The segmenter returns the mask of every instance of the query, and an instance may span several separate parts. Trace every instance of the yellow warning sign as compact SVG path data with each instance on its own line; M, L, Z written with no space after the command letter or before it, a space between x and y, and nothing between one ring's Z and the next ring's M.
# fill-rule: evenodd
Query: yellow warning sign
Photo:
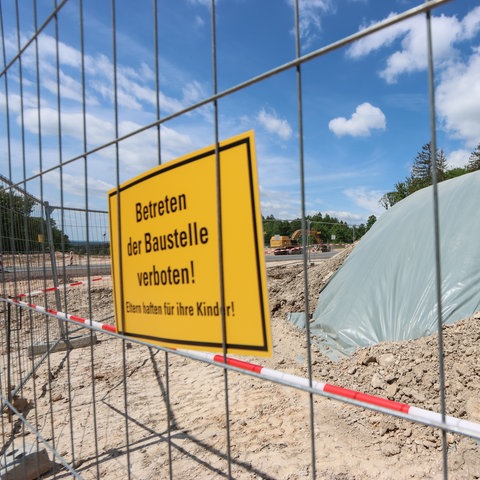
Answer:
M271 356L270 322L266 286L265 263L253 132L248 132L218 145L218 161L215 147L209 147L155 168L109 191L112 268L117 331L122 334L169 347L195 349L222 352L225 344L227 352L261 356Z

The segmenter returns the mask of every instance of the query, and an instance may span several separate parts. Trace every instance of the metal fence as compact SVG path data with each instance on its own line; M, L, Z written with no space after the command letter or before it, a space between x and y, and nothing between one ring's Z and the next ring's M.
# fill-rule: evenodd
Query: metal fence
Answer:
M138 2L128 18L123 2L54 1L50 9L34 0L32 4L0 0L3 63L0 76L2 101L0 230L1 278L0 394L2 401L2 478L179 478L364 478L367 458L355 473L347 440L340 418L345 408L357 408L434 427L440 442L430 454L445 479L449 475L452 444L446 432L479 440L469 424L447 419L444 397L442 330L440 318L438 355L441 413L414 417L393 402L372 402L372 397L332 388L314 377L315 351L308 332L298 334L291 325L281 332L297 338L303 348L282 359L279 346L286 338L274 338L274 357L263 366L244 360L224 360L222 356L171 350L146 344L115 334L105 192L143 170L173 156L172 142L187 152L193 148L174 128L178 119L187 119L192 130L208 124L205 145L218 143L224 127L221 106L286 73L292 74L288 101L297 103L299 152L295 167L300 171L298 196L304 231L306 226L304 131L302 69L308 62L319 62L351 43L415 17L426 17L430 79L431 142L435 148L435 108L433 98L433 60L431 48L430 10L447 2L442 0L427 2L302 56L300 45L299 3L292 2L295 56L225 89L219 88L217 62L221 41L216 36L215 0L210 7L212 52L199 52L211 62L212 92L192 91L178 104L162 93L162 82L182 82L173 66L160 61L168 42L160 42L159 17L176 8L171 2ZM135 54L136 44L126 51L123 35L139 17L150 19L151 31L136 31L151 41L151 64L136 72L127 69L120 59ZM152 108L131 122L122 110L126 76L148 76L153 88L140 92ZM104 107L111 121L101 121L90 113L97 106L90 90L94 69L103 69L105 85L97 86L108 100ZM323 414L330 409L338 415L338 445L326 445ZM311 311L308 284L309 260L305 254L302 262L304 311ZM99 11L111 20L109 28L94 21ZM346 464L331 463L329 455L338 450ZM396 478L395 465L390 463L391 471L377 477ZM76 41L69 44L69 29L75 29ZM99 172L110 172L109 181L99 179ZM106 45L95 33L104 28L102 39L110 38ZM253 388L263 395L249 396Z

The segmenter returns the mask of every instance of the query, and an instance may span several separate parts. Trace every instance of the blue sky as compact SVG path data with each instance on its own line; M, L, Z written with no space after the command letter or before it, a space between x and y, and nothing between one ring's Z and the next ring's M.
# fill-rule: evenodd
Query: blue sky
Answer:
M306 214L327 213L351 224L364 223L370 215L384 212L377 200L407 176L415 156L430 139L425 16L421 15L302 65ZM61 9L58 26L60 70L61 140L59 144L55 35L52 23L39 37L40 106L37 99L35 45L29 46L22 59L23 109L20 102L20 85L17 67L8 74L11 172L6 156L2 154L0 173L19 181L83 153L83 127L78 2L70 1ZM299 218L301 211L296 71L291 69L219 100L219 135L222 140L251 129L255 130L262 214L284 219ZM480 6L472 0L456 0L433 10L433 18L437 119L437 146L443 149L451 166L463 166L480 140ZM218 91L226 90L295 58L293 0L217 0L217 45ZM210 0L159 1L160 110L165 117L213 94ZM156 97L152 1L116 2L117 40L118 118L121 136L155 121ZM84 0L87 151L112 140L115 136L113 100L111 1ZM302 54L310 53L368 26L419 5L421 1L337 0L300 0ZM83 208L85 204L85 176L88 180L88 200L90 208L107 209L107 190L115 185L115 150L111 146L90 156L87 162L78 160L43 176L43 197L51 203ZM214 112L210 104L161 125L161 157L162 163L214 143ZM155 166L158 160L156 131L149 130L119 144L121 182ZM2 2L7 63L18 48L12 2ZM34 31L31 2L20 2L20 45L24 44ZM3 77L0 86L1 125L0 148L7 152L5 85ZM38 24L42 24L51 11L51 0L38 0ZM40 181L38 177L27 184L31 193L40 194ZM41 112L42 150L39 156L39 108ZM25 151L21 145L22 132L25 139Z

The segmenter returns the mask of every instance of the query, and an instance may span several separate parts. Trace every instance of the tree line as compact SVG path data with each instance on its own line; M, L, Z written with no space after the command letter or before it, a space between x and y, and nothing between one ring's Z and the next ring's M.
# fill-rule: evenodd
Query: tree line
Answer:
M307 232L311 230L316 230L321 239L322 243L351 243L361 238L371 227L375 222L377 218L373 215L370 216L366 224L354 225L349 225L345 222L326 214L319 213L306 217ZM302 229L302 222L299 218L292 220L282 220L276 218L272 215L264 217L262 215L264 235L264 244L269 246L271 237L278 235L291 237L295 231ZM310 244L317 243L316 239L309 234L305 243ZM298 240L298 245L303 243L302 236Z
M44 218L32 215L36 202L30 197L18 194L12 191L8 191L0 187L0 251L4 253L24 253L41 252L45 245L48 245L47 230L47 223ZM50 218L50 226L52 229L52 235L55 250L61 250L65 251L70 250L70 242L68 236L62 233L56 225L54 220Z
M431 143L426 143L422 148L415 158L409 175L402 181L397 182L394 187L394 190L383 195L380 200L380 203L386 210L416 191L431 185L432 181L433 152L432 151ZM448 168L445 154L442 149L437 149L435 157L435 170L437 182L440 182L463 175L480 169L480 142L471 154L467 162L464 167Z

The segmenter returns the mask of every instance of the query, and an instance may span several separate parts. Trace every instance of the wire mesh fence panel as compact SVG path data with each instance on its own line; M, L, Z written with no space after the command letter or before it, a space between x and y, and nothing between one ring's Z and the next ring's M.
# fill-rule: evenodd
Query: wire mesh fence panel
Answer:
M479 52L465 60L478 42L478 8L461 1L432 0L393 14L386 6L355 2L345 6L307 0L137 2L78 0L27 3L0 0L2 61L0 80L0 378L1 416L0 477L5 478L240 478L289 479L312 478L477 478L480 468L479 312L454 327L443 323L443 307L442 279L437 184L449 170L427 167L433 189L428 214L430 277L436 302L437 330L416 339L368 345L333 362L331 337L347 346L344 335L326 329L323 336L313 330L318 297L377 218L379 203L389 210L414 182L412 177L388 190L415 144L429 138L428 150L443 159L436 138L450 139L451 158L458 158L478 138L473 123L464 124L449 100L456 83L472 87ZM250 350L239 358L229 354L246 344L256 319L241 317L240 311L256 299L240 295L252 286L232 282L251 270L250 252L260 250L257 282L266 289L264 340L272 330L272 355L259 362ZM151 191L142 182L148 178L205 157L215 166ZM265 242L255 247L242 222L254 213L257 184L245 199L239 193L245 179L258 184ZM223 162L227 137L237 146L248 137L255 145L245 175L235 156L233 176ZM186 301L203 274L216 302ZM184 328L178 341L172 333L187 317L199 318L193 329ZM136 314L147 334L129 331L127 319ZM164 219L187 211L197 215L173 226ZM127 294L132 284L146 293L143 301L133 302ZM395 299L377 298L387 311L394 310ZM213 245L211 257L194 249L199 245ZM367 270L357 283L375 283ZM168 296L170 286L180 292L177 302ZM215 340L202 336L213 325ZM461 174L475 168L474 153L468 166ZM405 262L415 262L406 245ZM355 332L368 339L373 332Z

